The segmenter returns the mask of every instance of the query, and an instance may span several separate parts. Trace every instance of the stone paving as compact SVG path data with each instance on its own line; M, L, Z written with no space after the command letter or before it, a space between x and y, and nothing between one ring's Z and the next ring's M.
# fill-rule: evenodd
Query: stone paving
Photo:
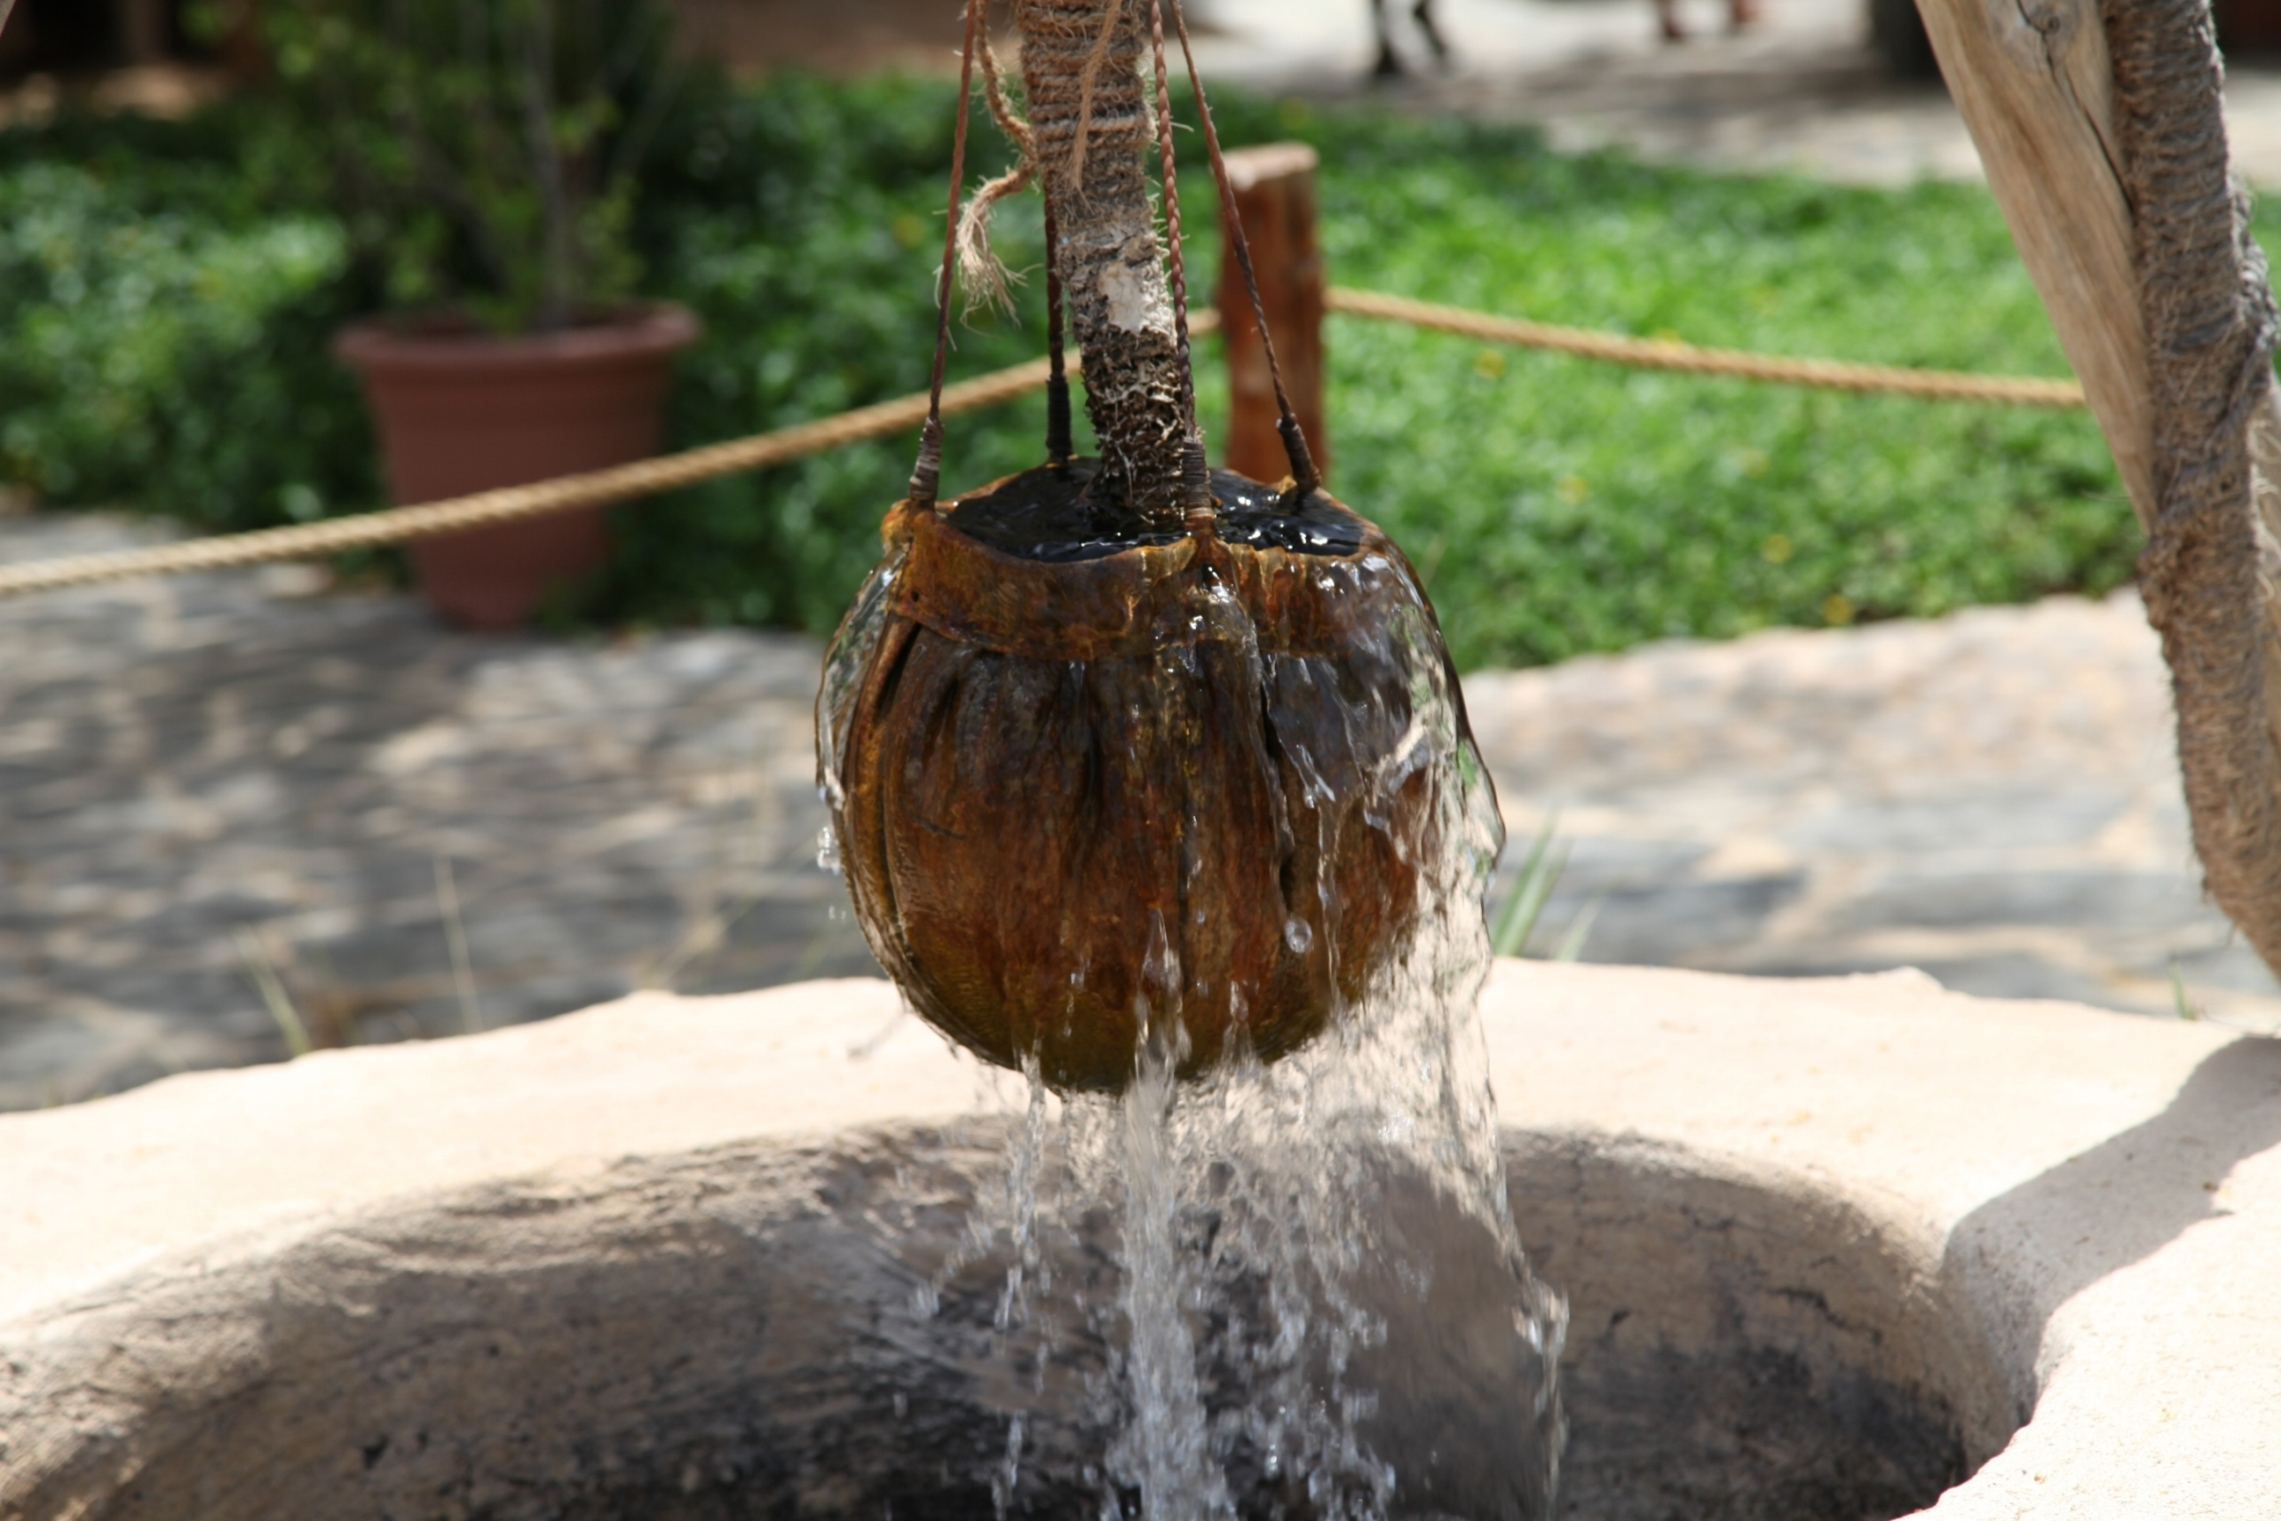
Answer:
M609 646L443 633L412 600L392 596L304 595L311 572L297 568L147 581L0 604L0 1108L24 1108L121 1088L178 1069L272 1058L285 1040L257 985L272 974L318 1043L406 1038L551 1015L646 985L713 991L872 968L833 879L816 869L810 711L819 658L811 641L769 634L694 634ZM138 537L113 520L60 516L0 520L0 560L77 552ZM457 899L470 998L453 958L445 894Z
M820 652L812 641L781 634L713 631L610 644L467 636L443 631L409 598L321 591L313 571L276 569L133 583L0 604L0 1109L76 1100L187 1068L277 1059L287 1048L270 982L319 1044L406 1039L547 1016L649 985L712 992L872 968L835 881L817 867L810 714ZM2281 993L2198 894L2169 749L2161 662L2134 602L1973 611L1943 621L1675 646L1466 681L1472 711L1517 840L1551 817L1574 854L1540 932L1546 944L1596 904L1586 958L1785 974L1918 964L1952 986L1995 995L2068 997L2175 1017L2174 964L2190 1010L2263 1029L2281 1027ZM90 516L0 517L0 561L70 553L150 536L148 526Z
M1771 630L1727 644L1670 644L1528 672L1477 674L1466 681L1470 710L1516 840L1552 821L1574 855L1539 936L1554 945L1573 916L1598 902L1585 957L1775 975L1824 974L1915 965L1955 989L1998 997L2059 997L2174 1017L2180 1012L2281 1029L2281 989L2201 894L2174 760L2166 672L2140 606L2128 593L2098 604L2070 598L1841 631Z

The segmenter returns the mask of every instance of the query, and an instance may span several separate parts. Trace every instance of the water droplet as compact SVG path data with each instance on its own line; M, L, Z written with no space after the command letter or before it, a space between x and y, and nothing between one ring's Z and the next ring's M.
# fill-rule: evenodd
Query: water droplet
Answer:
M1180 956L1170 939L1161 910L1151 909L1150 914L1148 944L1142 965L1144 979L1150 984L1168 994L1179 990L1181 978Z
M1284 941L1293 954L1304 955L1311 949L1314 937L1311 926L1296 915L1286 920L1283 930Z
M835 875L841 874L841 859L839 843L832 825L828 823L819 830L816 862L820 869Z

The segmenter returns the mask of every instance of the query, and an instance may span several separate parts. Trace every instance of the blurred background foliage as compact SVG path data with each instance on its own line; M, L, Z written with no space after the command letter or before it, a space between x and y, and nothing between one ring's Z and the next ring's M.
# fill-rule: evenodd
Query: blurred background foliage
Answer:
M1427 575L1461 665L1529 664L1671 636L1724 637L1774 623L1816 626L2119 586L2129 578L2138 532L2088 416L1846 396L1617 369L1337 318L1329 334L1334 489L1388 527ZM386 274L358 256L329 206L325 165L274 102L249 94L179 122L73 119L0 133L0 474L54 505L127 506L217 531L365 509L380 501L370 439L352 384L325 353L333 328L382 305ZM1888 191L1646 165L1614 153L1561 156L1530 131L1229 94L1214 100L1231 143L1301 138L1321 149L1323 236L1332 280L1546 320L1777 352L2010 373L2066 374L2056 341L1984 189L1948 183ZM793 74L752 85L685 79L647 157L631 227L643 295L687 302L708 328L680 371L672 441L688 446L817 417L924 386L953 90L926 78L833 81ZM876 524L907 478L912 441L896 438L619 509L619 562L566 616L582 626L765 623L827 632L877 551ZM1015 317L958 327L954 377L1029 358L1042 347L1039 219L1033 199L999 219L1007 262L1030 271ZM949 484L976 484L1039 458L1043 403L1020 403L950 423ZM1209 182L1184 179L1195 290L1212 290L1216 230ZM1205 344L1199 382L1211 437L1225 408L1215 349ZM1009 152L979 111L975 172L995 172Z

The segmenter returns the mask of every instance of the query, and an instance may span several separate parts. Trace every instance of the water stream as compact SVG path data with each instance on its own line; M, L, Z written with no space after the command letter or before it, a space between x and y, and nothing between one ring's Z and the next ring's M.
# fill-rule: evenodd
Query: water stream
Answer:
M1337 713L1354 739L1346 755L1291 753L1313 800L1293 827L1394 830L1419 882L1415 931L1310 1045L1269 1064L1238 1050L1195 1080L1178 1081L1182 971L1160 923L1138 953L1148 968L1135 1080L1120 1095L1053 1096L1032 1070L1002 1193L977 1204L962 1265L999 1250L1010 1264L995 1320L1014 1397L995 1494L1001 1516L1022 1513L1025 1454L1054 1385L1055 1338L1080 1325L1108 1351L1083 1393L1113 1437L1087 1472L1103 1520L1204 1521L1255 1515L1370 1521L1389 1516L1548 1517L1563 1431L1555 1378L1566 1307L1528 1268L1508 1202L1476 999L1491 959L1481 897L1503 838L1489 784L1463 723L1461 702L1422 594L1348 656L1399 678L1358 684L1317 657L1262 655L1240 605L1210 593L1198 612L1244 652L1272 724L1278 702ZM828 797L840 733L833 719L899 567L890 559L866 587L827 672L823 752ZM1295 955L1319 938L1336 945L1340 905L1326 866L1317 925L1294 916L1285 933ZM1385 800L1424 776L1431 800L1425 812L1326 806L1340 787ZM1083 1282L1053 1281L1043 1264L1084 1254L1086 1240L1110 1242L1105 1263ZM1354 560L1324 558L1324 587Z

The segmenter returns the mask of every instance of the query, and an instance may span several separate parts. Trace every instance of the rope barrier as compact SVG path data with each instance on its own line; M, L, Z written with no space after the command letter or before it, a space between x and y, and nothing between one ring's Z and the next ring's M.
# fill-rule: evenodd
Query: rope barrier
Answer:
M429 503L135 550L105 552L0 566L0 597L156 575L231 568L281 560L310 559L676 489L735 472L768 468L844 445L907 431L926 421L930 397L922 392L754 436L619 466ZM1049 361L1041 358L944 387L941 406L945 414L972 411L1022 396L1046 383Z
M0 565L0 598L143 577L315 558L677 489L736 472L772 467L827 450L916 428L926 421L930 396L921 392L761 434L634 463L440 501L154 547ZM1632 366L1836 390L2055 408L2083 408L2084 396L2076 381L1969 374L1762 355L1539 323L1335 286L1326 292L1326 306L1336 312ZM1019 397L1046 384L1050 361L1040 358L944 387L941 406L945 415L969 412ZM1219 313L1203 308L1191 316L1193 333L1204 336L1219 327Z
M1390 295L1333 286L1326 293L1326 306L1332 311L1631 366L1860 393L1890 393L1925 398L2079 410L2087 405L2080 385L2072 380L1996 376L1775 356L1733 350L1700 348L1675 340L1645 339L1508 318Z

